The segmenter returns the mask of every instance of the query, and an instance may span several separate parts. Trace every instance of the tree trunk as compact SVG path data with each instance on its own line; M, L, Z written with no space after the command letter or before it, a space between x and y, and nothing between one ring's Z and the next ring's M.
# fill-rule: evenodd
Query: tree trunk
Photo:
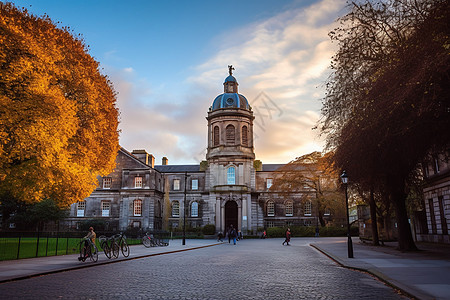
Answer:
M376 205L374 197L374 193L373 188L372 186L370 189L370 195L369 202L371 221L372 237L374 246L380 246L379 242L378 229L377 222Z
M392 193L392 200L395 210L398 228L398 250L403 251L414 251L418 250L413 239L410 225L408 221L408 218L405 201L407 196L404 191L404 182L401 180L399 180L397 185L391 187Z

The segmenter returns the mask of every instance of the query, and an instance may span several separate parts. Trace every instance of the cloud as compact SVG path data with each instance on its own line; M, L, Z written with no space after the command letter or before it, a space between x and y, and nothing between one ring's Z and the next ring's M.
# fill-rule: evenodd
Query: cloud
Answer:
M287 162L301 155L322 149L323 142L318 139L316 132L312 130L319 118L320 100L324 94L321 85L327 76L333 49L327 33L335 26L333 22L346 4L343 0L323 0L308 7L292 8L271 18L216 37L217 42L221 43L221 49L198 66L193 68L183 84L187 86L188 91L181 95L164 89L157 89L144 80L137 78L131 67L121 70L110 70L110 75L119 93L118 104L121 114L121 145L129 150L144 148L155 155L159 164L161 156L167 156L172 164L195 163L205 158L204 151L207 139L206 114L215 96L223 92L222 82L227 75L227 65L232 64L236 68L235 75L239 83L239 92L247 97L254 108L255 116L255 150L257 158L266 163L278 163ZM262 103L259 97L262 91L267 98L269 109L258 108Z

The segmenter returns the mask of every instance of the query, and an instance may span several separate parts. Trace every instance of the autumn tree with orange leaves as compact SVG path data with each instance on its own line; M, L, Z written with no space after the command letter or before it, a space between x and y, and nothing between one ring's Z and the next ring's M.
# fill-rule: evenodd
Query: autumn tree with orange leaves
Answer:
M80 36L74 37L68 28L58 28L48 16L38 17L30 14L24 9L19 9L10 4L0 3L0 201L13 198L26 203L35 203L47 199L52 199L61 207L66 207L89 196L97 184L97 176L108 174L113 170L118 149L118 111L116 105L116 94L109 79L99 71L99 64L88 53L87 48Z

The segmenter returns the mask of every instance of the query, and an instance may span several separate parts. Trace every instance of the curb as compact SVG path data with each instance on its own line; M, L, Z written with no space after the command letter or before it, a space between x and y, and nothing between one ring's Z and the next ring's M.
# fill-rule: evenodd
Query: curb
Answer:
M403 295L412 299L418 299L416 300L425 299L433 299L432 297L423 294L416 290L410 291L412 289L394 280L375 269L367 269L351 266L346 264L338 257L322 249L318 246L313 244L309 244L309 245L329 258L335 262L342 267L349 269L367 273L375 277L387 285L399 291Z
M20 280L29 279L35 277L63 272L68 271L81 269L93 267L103 265L117 263L132 260L140 259L149 257L175 253L182 252L204 248L220 245L222 243L216 243L214 244L206 245L183 249L169 251L149 254L128 258L123 257L119 259L109 260L104 261L100 262L96 262L80 265L71 266L59 269L51 270L52 271L41 272L23 276L7 279L0 280L0 284L8 282L18 281Z

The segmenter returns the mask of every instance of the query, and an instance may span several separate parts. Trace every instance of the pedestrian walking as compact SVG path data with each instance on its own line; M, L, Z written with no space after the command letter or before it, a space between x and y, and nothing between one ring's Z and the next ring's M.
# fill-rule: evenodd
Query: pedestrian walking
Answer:
M233 244L236 245L237 232L236 231L234 227L232 226L234 225L230 225L229 238L229 239L233 239Z
M219 232L218 235L218 240L217 241L223 242L223 236L222 232Z
M291 228L287 228L285 235L285 241L281 244L284 245L286 243L288 246L289 244L291 236L290 229Z

